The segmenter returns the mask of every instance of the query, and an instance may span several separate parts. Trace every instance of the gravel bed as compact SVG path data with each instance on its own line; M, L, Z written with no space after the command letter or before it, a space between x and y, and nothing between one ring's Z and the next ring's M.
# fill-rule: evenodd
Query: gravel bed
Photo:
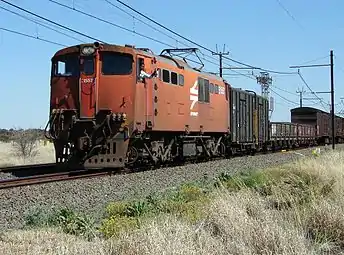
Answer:
M10 173L8 173L0 172L0 180L10 179L14 178L18 178L14 176Z
M300 153L306 156L310 155L313 148L309 148L292 152L278 153L234 158L190 165L124 175L77 180L13 188L9 190L0 190L1 203L0 204L0 230L11 228L21 228L24 223L24 215L35 208L60 208L67 205L75 210L84 212L96 218L101 217L101 213L104 212L104 206L111 201L131 198L145 196L151 193L160 191L177 186L185 182L197 180L203 178L205 174L210 178L214 177L223 172L233 172L257 168L265 168L286 163L303 157ZM344 144L337 147L344 148Z

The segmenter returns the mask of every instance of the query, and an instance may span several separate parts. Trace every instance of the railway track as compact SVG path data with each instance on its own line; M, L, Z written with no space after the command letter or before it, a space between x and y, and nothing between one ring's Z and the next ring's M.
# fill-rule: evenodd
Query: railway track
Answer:
M55 163L44 163L46 164L41 164L21 165L13 166L0 168L0 172L13 174L13 176L20 177L25 177L39 175L44 174L55 173L62 170L57 168Z
M25 177L15 178L0 180L0 189L6 189L23 186L39 184L62 181L72 180L84 178L98 177L103 176L122 173L122 174L126 171L117 171L115 172L110 170L96 169L91 170L76 170L64 172L45 174L38 175Z
M71 169L67 170L63 168L58 168L55 163L50 163L48 164L22 165L23 166L13 166L0 169L0 172L10 173L19 178L15 178L0 180L0 189L6 189L23 186L40 184L52 182L72 180L84 178L98 177L103 176L110 176L116 174L128 174L133 172L137 172L154 169L154 167L145 167L137 169ZM294 151L301 150L306 148L297 148L290 151ZM267 152L268 153L279 153L284 152L283 151ZM223 160L223 158L218 158L214 159L211 159L212 161L217 160ZM171 167L171 165L167 165L165 166L161 166L161 168L167 167ZM196 162L188 162L185 164L191 164ZM262 154L261 152L256 154Z

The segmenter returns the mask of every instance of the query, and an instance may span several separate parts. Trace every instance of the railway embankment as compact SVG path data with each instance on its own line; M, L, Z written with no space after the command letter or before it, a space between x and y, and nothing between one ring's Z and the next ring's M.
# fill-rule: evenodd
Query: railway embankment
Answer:
M344 248L344 202L343 198L344 190L343 182L344 178L344 152L340 144L335 152L322 148L319 154L312 154L311 149L289 152L230 159L155 171L88 180L77 180L69 182L46 184L0 191L2 200L0 225L3 230L0 240L0 253L5 254L9 251L13 254L46 254L46 250L54 254L63 251L67 254L159 254L173 251L177 254L296 254L340 254Z

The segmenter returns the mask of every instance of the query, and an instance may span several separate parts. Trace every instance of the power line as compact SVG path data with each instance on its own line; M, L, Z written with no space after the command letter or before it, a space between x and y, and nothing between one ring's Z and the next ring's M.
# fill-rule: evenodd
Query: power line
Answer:
M319 60L321 60L329 57L327 54L326 56L320 57L306 62L299 64L302 65L303 65L318 61Z
M106 0L103 0L113 7L125 13L131 17L139 21L147 26L160 33L168 37L173 40L174 40L178 43L180 43L187 47L189 47L190 46L178 40L174 37L158 29L146 22L140 19L139 19L122 8L114 4L110 1Z
M85 12L79 9L74 8L58 2L54 0L47 0L55 4L73 11L80 13L84 15L92 18L102 22L113 26L128 32L130 32L145 38L167 46L173 48L174 46L156 39L137 32L135 31L119 25L104 19L98 17L91 14ZM2 1L4 0L0 0Z
M71 28L58 23L53 21L49 19L34 13L19 6L8 2L9 1L4 0L0 0L1 1L4 3L9 5L15 8L30 14L34 16L44 20L48 22L63 28L67 30L71 31L78 34L93 40L96 41L100 41L98 42L104 43L104 42L94 37L88 36L88 35L81 32L75 30Z
M14 4L12 4L4 0L0 0L1 1L11 6L30 14L34 16L44 20L55 25L63 28L70 31L96 41L97 41L105 43L103 41L93 37L89 36L86 34L75 30L69 27L60 24L56 22L41 16L23 8ZM84 15L88 16L111 25L118 27L125 30L139 35L157 42L166 45L170 47L174 47L173 46L155 39L141 34L134 31L118 25L113 23L89 14L71 7L64 5L52 0L48 0L54 3L64 7L83 14ZM252 79L254 78L248 76L248 75L243 74L242 75ZM209 61L204 58L207 62L217 65L213 62ZM236 73L240 74L242 73L237 72Z
M82 14L102 22L106 23L121 29L138 35L151 40L159 43L173 48L174 46L156 39L142 34L119 25L115 24L114 23L104 19L95 16L78 9L65 5L54 0L47 0L49 1L60 6L68 9ZM165 34L161 31L156 29L150 25L141 20L136 18L138 20L143 23L160 32L166 35L166 32ZM232 71L234 72L251 79L255 79L249 76L236 71ZM203 57L203 60L215 65L219 65L211 61L206 59L207 58ZM118 7L110 2L111 1L106 0L104 0L108 3L113 6L117 8ZM202 54L205 56L209 58L214 59L213 57L205 54ZM129 15L133 17L133 16L121 8L119 9L122 10ZM167 35L172 39L177 41L176 38L171 37L172 36ZM280 73L283 74L297 74L295 73ZM188 46L185 44L184 44L184 45Z
M77 38L62 32L58 30L53 28L46 25L41 22L35 20L25 16L21 14L8 9L4 7L0 6L0 9L4 10L20 17L30 21L36 24L44 27L51 30L63 35L67 36L67 37L71 38L80 42L85 42Z
M310 87L303 77L300 72L298 72L299 76L303 82L307 87L313 95L314 95L319 99L321 104L322 104L323 108L326 109L325 105L324 107L323 101Z
M293 19L293 20L300 28L304 30L303 26L299 23L296 19L288 10L281 2L280 0L276 0L276 1L282 9L286 12L289 17Z
M295 105L299 105L293 101L292 101L288 99L276 92L272 89L270 87L270 89L272 92L286 101Z
M65 5L54 0L47 0L49 1L60 6L79 13L97 20L107 24L109 24L116 27L126 31L130 32L159 43L169 47L174 47L174 46L169 44L153 38L142 34L119 25L115 24L114 23L104 19L95 16L87 13L81 10ZM218 64L206 59L207 58L203 57L203 60L207 61L207 62L215 65L218 66ZM243 76L245 76L252 79L252 77L247 76L247 75L236 72L237 73ZM214 59L213 57L209 56L210 55L202 54L212 59ZM112 4L112 3L106 0L104 0L110 4ZM176 39L170 36L173 40L177 40ZM141 22L143 22L144 21L137 19ZM128 15L133 16L131 15L126 12ZM153 27L149 25L148 23L149 27ZM189 45L183 44L187 46ZM190 59L186 59L189 60L190 62ZM162 32L159 30L158 30L158 31Z
M133 33L145 38L156 42L169 47L174 48L174 46L165 42L156 39L137 32L133 30L127 28L116 24L110 21L100 18L76 8L60 3L54 0L47 0L55 4L68 9L79 13L84 15L102 22L132 33ZM143 23L162 33L168 36L174 40L176 40L176 38L174 38L148 24L149 23ZM219 65L218 64L211 61L203 57L203 60L215 65ZM115 7L117 6L115 5L114 5L110 2L105 0L107 2ZM135 18L141 22L145 22L137 18ZM211 57L204 54L202 54L210 58L215 59ZM187 47L189 45L183 44ZM127 13L129 12L125 12L129 15L133 16ZM190 59L186 59L189 60L190 62Z
M52 44L64 47L68 47L67 46L56 42L41 38L37 36L36 37L32 35L27 34L20 32L12 30L6 28L0 27L0 31L1 30L12 33L23 36L34 39L46 42Z
M157 31L162 34L168 37L173 40L174 40L178 43L180 43L187 47L191 47L190 46L178 40L174 37L173 37L154 27L148 23L143 21L144 20L139 19L133 15L118 6L114 4L111 1L107 0L103 0L113 7L116 8L137 20L153 29L153 30ZM206 60L205 56L211 59L216 60L214 57L206 54L201 53L204 57L203 58L204 60L209 62L218 66L218 64L216 64L213 62ZM240 75L248 77L248 76L239 72L233 71L234 72ZM250 76L249 78L251 78Z
M147 19L157 25L185 40L211 53L211 54L215 53L217 53L212 50L206 47L201 45L196 42L191 40L172 30L168 28L160 23L156 21L139 11L138 11L132 7L125 3L119 0L115 0L124 6L128 8L134 12ZM246 66L254 69L258 69L264 71L272 73L285 74L296 74L293 72L280 72L266 69L255 67L251 65L235 60L229 57L224 56L223 58L229 60L238 64Z
M59 24L59 23L53 21L40 16L32 12L26 10L18 6L9 3L7 4L13 5L14 7L29 13L30 14L40 18L46 20L51 23L58 25L56 26L64 27L64 26ZM38 21L36 21L18 13L9 10L5 8L2 8L5 10L36 23ZM82 15L83 14L104 22L110 23L112 22L105 21L107 20L102 20L92 15L88 15L88 14L81 11ZM67 34L61 32L50 27L48 27L42 24L39 24L64 35L72 38L75 39L75 38L70 36ZM75 30L71 30L67 26L66 29L78 34L81 34L86 37L91 38L87 35L79 32ZM149 37L143 36L147 38L168 46L173 47L173 46L154 39ZM80 11L58 3L54 1L53 1L51 1L62 6L73 10L78 12ZM212 64L216 65L218 64L211 61L204 59L207 61ZM138 34L137 32L124 28L128 31ZM97 41L103 42L101 40L94 38ZM189 61L193 61L192 60L185 58ZM0 1L2 1L6 3L8 3L7 2L3 0ZM117 26L117 25L112 23L113 24L111 25ZM64 45L62 46L66 47L68 46Z
M279 90L290 94L296 96L297 94L286 90L278 87L274 85L270 85L273 87Z

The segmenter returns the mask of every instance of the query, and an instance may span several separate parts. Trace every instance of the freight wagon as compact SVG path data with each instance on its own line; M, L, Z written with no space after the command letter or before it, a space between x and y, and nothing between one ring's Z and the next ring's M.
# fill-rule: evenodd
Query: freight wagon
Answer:
M240 150L246 150L259 151L266 147L269 136L269 109L268 100L252 91L232 87L230 90L230 102L229 107L231 127L231 141L233 150L240 148Z
M314 108L310 107L300 107L291 109L291 123L306 124L314 126L316 129L316 139L319 144L329 144L332 139L332 123L330 114L319 109ZM344 134L343 129L344 121L343 117L335 116L335 136L336 142L342 142Z
M301 124L286 122L270 122L270 143L272 150L281 149L289 149L302 146L309 145L316 145L316 130L315 126L306 124Z

